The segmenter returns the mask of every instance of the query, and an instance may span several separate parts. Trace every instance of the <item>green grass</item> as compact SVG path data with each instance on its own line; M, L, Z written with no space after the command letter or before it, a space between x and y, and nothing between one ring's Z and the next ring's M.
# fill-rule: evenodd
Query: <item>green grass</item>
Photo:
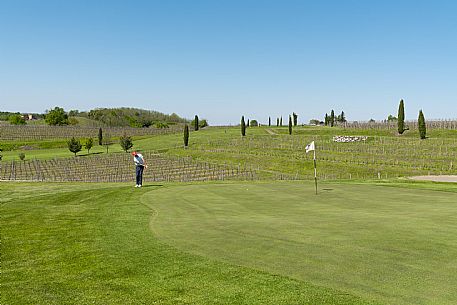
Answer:
M1 304L363 304L455 304L457 279L457 225L457 188L456 184L406 183L399 181L395 183L370 184L322 183L319 196L313 195L313 184L300 182L214 183L182 184L152 184L137 190L129 184L27 183L0 183L1 223Z
M152 223L153 230L160 239L182 250L217 260L294 278L303 281L332 288L386 304L457 304L457 227L456 223L457 205L457 185L421 184L429 189L418 189L419 184L401 184L402 188L379 185L324 184L318 196L313 195L313 184L267 182L252 184L239 183L212 185L192 185L177 187L172 191L160 190L146 194L144 198L157 213L157 217ZM435 191L437 185L442 189Z
M6 151L2 152L3 156L3 161L19 160L19 153L24 153L27 160L35 159L46 160L57 158L70 158L75 155L68 150L67 142L65 141L59 142L55 141L51 141L48 143L54 143L55 146L51 148L46 148L42 149L36 146L34 148L25 150L21 149ZM106 148L95 143L91 149L89 155L98 154L106 154ZM120 145L111 145L109 148L109 153L122 152ZM78 156L84 156L89 154L85 148L84 150L84 142L82 142L83 148L78 154Z
M2 304L308 304L374 304L355 296L344 292L279 275L260 271L252 268L234 265L187 253L166 244L156 238L150 227L151 221L158 218L154 206L157 201L149 196L160 190L174 192L176 185L151 185L142 189L135 189L129 184L77 184L73 183L49 184L1 183L0 188L1 216L1 273L0 300Z
M343 179L366 178L373 179L379 175L384 178L425 174L457 174L457 168L454 164L457 156L457 132L451 130L444 133L440 131L432 131L429 139L422 141L418 138L393 136L388 134L381 135L392 131L382 130L354 130L338 128L316 127L298 127L292 136L285 134L288 128L280 127L272 127L248 128L248 134L245 138L241 138L238 127L231 128L212 128L191 134L189 148L185 150L180 145L181 135L177 134L144 139L136 142L139 147L146 150L151 149L160 149L167 154L181 156L192 156L194 159L216 163L229 163L233 165L247 165L260 169L262 177L270 178L279 173L283 173L304 178L311 178L313 163L311 154L307 155L304 150L305 144L316 140L319 171L322 179ZM370 139L365 143L336 143L332 141L333 135L351 134L353 135L368 134ZM268 134L267 129L272 130L276 135Z
M321 179L329 180L336 179L373 179L378 177L387 178L403 176L434 174L457 174L457 130L430 130L428 140L421 140L414 136L414 132L410 131L403 136L396 136L394 130L380 129L368 129L364 130L322 127L296 127L293 135L287 135L287 127L262 127L248 128L246 138L241 138L239 127L220 127L218 128L207 128L191 133L189 148L183 149L182 133L162 135L134 137L134 149L138 150L159 152L168 155L182 157L190 156L199 161L236 166L248 166L259 170L259 177L269 179L284 175L306 179L311 179L313 174L312 154L305 154L304 148L306 144L314 140L317 146L318 170ZM60 141L32 142L29 145L37 149L23 151L19 149L3 152L5 161L19 160L19 153L24 152L27 159L51 159L57 157L72 157L64 142ZM369 135L369 141L356 143L336 143L331 140L334 135ZM7 148L12 146L19 147L29 143L22 141L8 141L0 144ZM110 152L121 152L120 144L116 143L110 147ZM91 153L104 153L103 147L95 145ZM83 151L78 154L83 155L87 152Z

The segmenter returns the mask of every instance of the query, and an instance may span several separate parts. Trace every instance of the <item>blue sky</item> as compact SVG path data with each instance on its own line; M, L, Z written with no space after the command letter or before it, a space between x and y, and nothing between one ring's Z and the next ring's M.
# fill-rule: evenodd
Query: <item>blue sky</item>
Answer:
M295 1L291 0L277 1L261 0L225 1L172 0L162 1L41 1L1 0L0 5L0 111L40 112L58 106L70 109L88 110L97 107L136 107L177 114L190 118L196 114L214 124L236 124L242 115L262 122L297 112L301 123L313 118L320 118L331 109L344 110L350 120L384 119L389 114L396 114L399 100L404 98L407 118L415 119L420 108L427 118L457 118L457 1Z

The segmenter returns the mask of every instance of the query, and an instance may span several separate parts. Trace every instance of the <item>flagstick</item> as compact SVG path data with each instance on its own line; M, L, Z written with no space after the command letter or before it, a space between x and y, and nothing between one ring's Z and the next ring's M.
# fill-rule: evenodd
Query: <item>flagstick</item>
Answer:
M317 196L317 189L318 191L317 184L317 174L316 159L316 154L315 149L313 150L314 156L314 170L315 186L315 193Z

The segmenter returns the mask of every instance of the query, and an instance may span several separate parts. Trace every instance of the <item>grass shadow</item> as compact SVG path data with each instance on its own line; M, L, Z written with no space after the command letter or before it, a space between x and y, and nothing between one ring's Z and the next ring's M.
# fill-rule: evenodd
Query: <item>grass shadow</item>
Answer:
M103 154L105 152L93 152L95 153L83 154L77 155L80 157L84 157L88 156L93 155Z

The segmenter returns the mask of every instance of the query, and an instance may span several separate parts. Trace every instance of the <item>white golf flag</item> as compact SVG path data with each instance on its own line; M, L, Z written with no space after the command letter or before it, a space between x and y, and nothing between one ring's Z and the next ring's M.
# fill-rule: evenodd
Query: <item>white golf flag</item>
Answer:
M313 140L310 144L306 145L306 148L305 146L306 153L307 153L311 151L315 151L315 144Z

